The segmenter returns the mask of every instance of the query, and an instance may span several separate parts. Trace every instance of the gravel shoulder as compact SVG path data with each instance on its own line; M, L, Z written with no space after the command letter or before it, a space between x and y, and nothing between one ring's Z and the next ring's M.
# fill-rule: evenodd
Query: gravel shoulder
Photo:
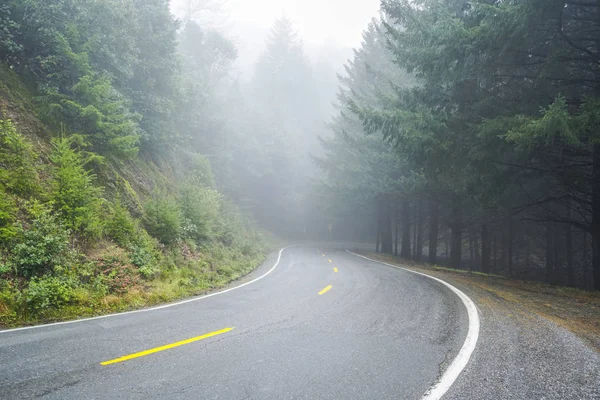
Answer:
M476 304L480 312L481 330L477 347L468 365L444 399L600 399L600 293L551 286L537 283L518 281L495 276L488 276L430 266L405 263L400 260L378 254L362 252L366 256L444 279L466 293Z

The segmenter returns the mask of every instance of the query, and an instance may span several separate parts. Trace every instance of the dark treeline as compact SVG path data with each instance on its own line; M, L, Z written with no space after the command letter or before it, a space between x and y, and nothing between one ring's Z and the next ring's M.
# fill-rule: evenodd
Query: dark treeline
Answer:
M364 35L362 46L348 63L339 94L340 113L332 123L333 137L322 140L327 155L316 160L327 174L322 193L333 221L353 219L366 235L377 238L377 250L431 263L447 262L453 267L600 290L600 2L595 0L524 0L506 1L484 0L383 0L381 21L374 21Z

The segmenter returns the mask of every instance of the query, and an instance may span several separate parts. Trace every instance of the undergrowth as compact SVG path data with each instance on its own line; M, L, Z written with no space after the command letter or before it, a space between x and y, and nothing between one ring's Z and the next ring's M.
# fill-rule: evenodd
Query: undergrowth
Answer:
M104 171L109 161L87 150L86 137L64 134L52 140L52 151L44 162L41 156L10 120L0 120L0 262L0 328L83 317L127 310L170 301L216 289L245 275L262 262L268 249L265 239L239 210L215 189L210 166L204 159L191 160L184 181L175 181L169 186L154 185L153 191L142 198L143 208L121 199L131 199L131 186L123 177L120 185L111 188L100 185L96 171Z

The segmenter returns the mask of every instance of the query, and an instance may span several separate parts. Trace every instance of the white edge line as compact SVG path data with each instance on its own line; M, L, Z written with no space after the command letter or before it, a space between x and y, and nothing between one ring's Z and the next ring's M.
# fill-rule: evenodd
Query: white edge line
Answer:
M0 334L25 330L29 330L55 326L71 324L119 316L141 313L159 310L176 306L201 300L207 298L219 295L244 287L262 279L274 271L278 265L282 256L282 252L286 249L297 246L301 246L303 244L297 244L280 248L278 255L277 260L271 269L264 274L252 280L235 287L229 288L224 290L177 302L149 308L124 312L120 313L116 313L86 318L58 322L46 324L22 327L4 330L0 330Z
M462 347L452 362L436 382L427 391L420 400L437 400L442 398L452 385L466 366L476 346L478 340L480 327L480 320L477 308L473 301L459 289L441 279L432 276L395 265L372 259L355 253L348 250L345 251L359 257L375 262L427 277L441 283L446 286L456 294L462 301L466 308L469 321L468 333Z

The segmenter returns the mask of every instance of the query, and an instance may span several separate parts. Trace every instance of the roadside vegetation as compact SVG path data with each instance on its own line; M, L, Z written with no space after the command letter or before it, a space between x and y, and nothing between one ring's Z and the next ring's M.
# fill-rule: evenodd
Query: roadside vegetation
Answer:
M211 164L205 154L218 151L214 135L226 135L224 128L206 123L223 117L216 90L236 56L235 46L216 32L208 32L189 21L185 27L170 14L167 1L57 1L17 0L0 4L0 328L88 316L151 305L205 292L220 287L250 272L263 261L270 247L247 210L243 211L233 200L225 172L213 173L215 165L219 171L227 170L226 162ZM186 40L196 45L185 48Z
M263 260L267 247L264 238L245 221L235 206L226 201L214 188L200 185L200 179L212 176L207 164L201 158L187 173L186 182L179 185L176 192L156 191L143 202L140 217L133 217L117 191L112 198L100 184L90 165L106 163L102 156L85 150L88 146L83 137L73 136L52 138L47 164L40 162L39 155L9 120L0 120L0 164L7 167L0 176L0 243L2 251L0 262L0 325L7 326L99 314L155 304L215 289L249 272Z

